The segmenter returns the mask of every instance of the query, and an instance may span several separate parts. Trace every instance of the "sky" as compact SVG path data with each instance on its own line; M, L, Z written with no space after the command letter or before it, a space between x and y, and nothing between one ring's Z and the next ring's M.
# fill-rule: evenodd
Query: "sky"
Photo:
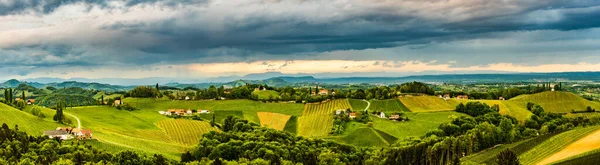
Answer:
M135 78L158 77L189 79L277 72L284 74L305 74L335 76L385 76L463 73L548 72L600 71L600 0L552 0L534 1L512 0L162 0L0 0L0 79L22 79L42 77L71 78Z

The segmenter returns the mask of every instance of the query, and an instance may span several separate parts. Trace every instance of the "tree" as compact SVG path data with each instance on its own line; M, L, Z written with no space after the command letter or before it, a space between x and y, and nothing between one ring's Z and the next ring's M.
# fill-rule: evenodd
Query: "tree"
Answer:
M22 91L22 98L20 99L25 100L25 91Z
M509 149L505 149L507 150L502 151L497 157L496 163L499 165L520 165L520 163L517 155Z
M63 123L64 118L63 109L65 106L65 102L61 100L57 102L56 112L53 118L54 121L61 123Z
M213 128L216 124L215 121L215 115L214 112L212 115L212 119L210 123Z

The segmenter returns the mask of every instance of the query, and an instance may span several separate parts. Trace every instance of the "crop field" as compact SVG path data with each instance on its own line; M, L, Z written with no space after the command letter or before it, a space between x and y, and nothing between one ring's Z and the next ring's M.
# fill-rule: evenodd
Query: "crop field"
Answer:
M371 105L368 109L372 112L383 112L387 113L402 112L410 112L410 110L398 99L390 99L386 100L371 100Z
M371 146L381 146L381 147L390 145L387 141L378 134L374 129L370 128L358 128L358 129L354 131L350 134L349 135L338 138L338 141L340 141L344 143L350 144L358 146L362 146L366 147Z
M332 114L335 110L340 109L347 110L345 109L352 108L350 104L347 100L343 99L337 99L339 100L334 100L328 101L324 103L310 104L306 104L305 108L303 112L302 116L319 115L327 115Z
M569 113L573 110L580 111L585 110L589 106L596 109L600 109L600 102L594 102L587 100L572 93L568 92L543 92L535 94L527 95L521 95L514 98L510 99L510 101L515 101L527 103L528 102L532 102L541 105L545 111L549 112L562 113Z
M9 127L14 129L15 125L18 125L19 130L26 132L31 135L42 135L44 130L54 130L58 127L64 127L66 126L52 121L52 116L48 116L43 119L37 118L39 117L34 116L27 112L19 110L2 103L0 103L0 123L6 123ZM48 112L42 112L46 114Z
M279 92L272 90L259 90L261 91L256 91L252 92L252 94L256 94L257 95L259 99L264 100L266 100L270 98L273 99L280 97L279 94Z
M169 137L173 140L181 144L189 146L193 145L198 144L203 134L212 131L217 131L217 129L213 127L207 122L183 119L172 119L170 120L163 120L156 123L157 126L164 130Z
M348 99L348 101L350 104L353 110L359 111L360 110L364 110L368 105L365 101L357 99Z
M596 163L600 162L600 149L598 150L596 150L584 153L584 154L577 155L577 156L566 159L559 162L553 163L556 165L575 165L573 164L581 165L585 165L598 164Z
M410 97L404 96L406 97L401 97L399 98L402 104L404 104L408 109L409 110L413 112L424 112L445 111L451 111L455 109L458 104L458 102L453 99L447 100L442 99L434 96L414 96Z
M291 116L277 113L265 112L257 112L257 114L260 120L260 125L264 127L272 128L278 130L283 130Z
M409 113L411 112L403 114L411 120L407 121L391 121L387 119L383 119L375 117L372 117L374 123L373 128L379 130L395 137L399 139L403 139L409 137L416 137L424 135L429 131L437 128L440 124L451 121L450 116L468 116L462 113L452 112L437 112Z
M540 163L547 158L564 149L572 143L577 141L593 132L597 130L600 126L593 126L591 127L581 128L568 131L559 134L547 140L528 151L519 156L520 161L524 164L536 164Z
M211 100L196 100L192 101L178 100L158 99L144 98L125 98L124 103L130 104L139 109L138 111L150 111L155 113L169 109L202 109L211 110L211 112L222 111L240 111L243 113L243 117L251 122L260 123L257 112L271 112L289 115L292 116L301 116L304 108L304 104L292 103L265 103L257 101L247 100L221 100L217 101Z
M305 116L299 117L298 122L299 122L298 135L304 136L307 137L320 137L327 136L331 130L332 129L333 121L333 114L329 115L315 115Z
M599 149L600 147L600 130L596 130L596 131L570 144L565 148L561 150L553 155L545 159L539 163L537 164L547 164L555 162L563 159L568 158L588 152Z
M542 143L546 140L552 137L557 134L549 134L527 139L523 140L509 144L504 144L494 148L488 149L472 155L462 158L460 162L469 162L473 164L494 164L498 154L506 149L510 149L512 151L517 155L522 154L530 150L538 145Z
M284 128L284 132L285 131L296 134L298 131L298 117L294 116L290 116L290 118L286 124Z

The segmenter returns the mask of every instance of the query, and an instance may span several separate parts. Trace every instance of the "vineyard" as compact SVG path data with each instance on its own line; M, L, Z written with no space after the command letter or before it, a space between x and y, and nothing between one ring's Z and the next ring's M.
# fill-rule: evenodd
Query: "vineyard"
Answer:
M455 109L458 104L458 102L454 99L446 100L433 96L407 96L403 97L400 97L400 100L410 111L415 112L423 112L444 111L450 111Z
M303 116L299 118L299 120L300 126L299 124L298 134L302 136L309 137L320 137L328 135L332 128L333 123L333 119L332 115L312 115L310 116Z
M340 100L333 100L318 104L306 104L303 112L303 116L318 115L326 115L330 114L336 110L341 109L345 110L349 108L351 109L351 105L350 104L347 100L343 99L338 99Z
M302 136L311 137L315 137L324 136L328 135L331 130L333 123L333 114L335 110L340 109L351 109L350 103L344 99L342 100L334 100L319 104L306 104L304 109L303 116L298 119L299 125L298 134Z
M259 118L261 126L272 128L278 130L283 130L291 116L277 113L265 112L257 112L257 114Z
M191 146L199 143L199 141L203 134L214 130L214 131L218 130L212 127L211 127L209 123L200 121L191 120L187 120L167 119L168 120L163 120L156 123L157 126L164 130L169 137L174 141L184 145Z
M536 164L565 148L572 143L584 137L597 130L600 126L592 126L594 127L589 127L577 129L572 130L561 133L547 140L521 155L520 154L519 158L523 164Z
M547 164L555 162L563 159L572 157L581 154L595 150L599 148L600 148L600 131L596 131L592 133L571 144L559 152L546 159L540 163L538 164Z
M0 124L5 123L11 128L14 128L16 124L19 126L19 130L24 131L32 135L42 135L44 130L53 130L59 127L63 127L65 126L52 121L52 116L41 119L30 114L26 112L18 110L5 104L0 103Z
M397 99L390 99L386 100L371 100L371 105L369 108L370 111L375 112L395 113L396 112L410 112L407 107L403 104Z

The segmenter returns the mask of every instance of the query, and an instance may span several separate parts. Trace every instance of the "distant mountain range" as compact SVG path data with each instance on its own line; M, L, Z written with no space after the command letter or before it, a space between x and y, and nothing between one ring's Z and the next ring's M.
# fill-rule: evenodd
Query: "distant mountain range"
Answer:
M114 91L127 90L139 85L153 85L158 83L164 86L183 88L187 87L206 88L212 85L219 86L223 85L231 87L243 85L247 83L256 84L265 84L271 86L291 86L308 85L317 83L326 84L361 84L361 83L386 85L393 84L397 84L414 81L419 81L429 83L473 83L516 82L532 82L555 81L600 81L600 72L572 72L550 73L515 73L493 74L456 74L434 75L407 76L399 77L351 77L329 78L318 78L308 75L288 75L276 72L260 74L253 74L240 77L231 76L208 79L186 79L180 80L173 78L152 78L130 79L109 78L99 79L74 78L72 79L48 78L42 78L26 79L22 81L12 79L0 84L0 87L8 88L9 87L16 88L19 84L24 83L37 88L42 88L48 86L52 86L57 88L70 87L77 87L109 91Z

